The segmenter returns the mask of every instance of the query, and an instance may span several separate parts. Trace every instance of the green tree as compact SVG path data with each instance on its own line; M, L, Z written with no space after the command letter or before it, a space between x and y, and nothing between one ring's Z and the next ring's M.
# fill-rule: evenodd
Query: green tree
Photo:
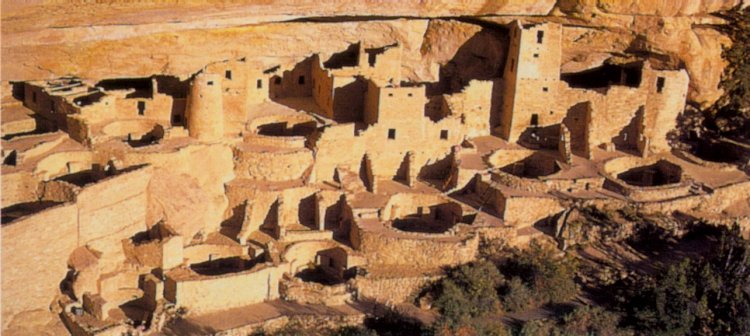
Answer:
M652 277L630 284L621 297L622 309L627 315L626 322L636 329L650 335L750 335L750 297L747 290L750 286L750 249L748 241L741 238L736 230L724 232L718 249L708 258L685 259L681 262Z

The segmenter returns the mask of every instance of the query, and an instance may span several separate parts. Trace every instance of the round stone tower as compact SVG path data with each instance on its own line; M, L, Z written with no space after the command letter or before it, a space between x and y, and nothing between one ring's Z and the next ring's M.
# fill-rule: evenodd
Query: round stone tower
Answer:
M190 85L190 90L187 101L186 109L187 127L190 136L200 140L209 141L218 140L222 138L224 134L224 125L222 91L222 77L216 74L208 74L201 72L194 77Z

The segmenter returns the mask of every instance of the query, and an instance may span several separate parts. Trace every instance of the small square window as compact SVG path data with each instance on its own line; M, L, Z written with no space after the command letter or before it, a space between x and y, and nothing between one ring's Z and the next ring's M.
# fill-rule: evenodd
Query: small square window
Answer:
M229 80L233 79L232 78L232 74L231 70L226 70L225 73L225 78Z
M259 89L263 87L263 84L262 79L257 79L256 83L256 87Z
M548 87L543 87L542 90L543 88L543 92L548 92Z
M537 34L537 43L539 44L543 43L544 33L544 31L538 31Z
M539 118L538 114L532 114L531 117L530 126L533 127L538 127L539 123Z
M281 77L275 77L274 83L277 85L281 85L282 81Z
M538 58L540 56L538 55L540 54L537 53L533 54L534 59L535 58Z
M388 97L393 97L393 93L388 93Z
M138 101L137 103L138 115L139 115L143 116L145 113L145 108L146 106L144 101Z
M392 139L391 140L396 138L396 130L394 129L389 129L388 132L388 139Z
M298 84L300 85L304 85L305 83L305 76L299 76L298 79Z
M407 97L411 97L414 95L411 93L406 94L409 96Z
M656 85L657 89L657 93L661 93L662 92L665 85L665 78L663 77L659 77L658 76Z
M440 135L440 139L447 140L448 138L448 130L441 130Z
M214 82L212 81L207 81L207 85L209 86L213 86Z

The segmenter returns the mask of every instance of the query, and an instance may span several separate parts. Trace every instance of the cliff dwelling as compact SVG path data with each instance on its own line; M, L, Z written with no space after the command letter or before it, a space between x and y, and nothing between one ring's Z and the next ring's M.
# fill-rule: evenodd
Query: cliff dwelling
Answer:
M710 44L712 55L684 60L638 43L683 45L680 36L644 35L644 41L629 40L612 27L631 14L586 12L578 20L556 1L516 2L479 9L472 0L466 7L445 10L404 4L391 14L367 6L354 13L332 12L334 7L253 6L215 16L176 11L178 19L168 19L156 6L140 16L136 6L125 5L122 19L144 29L126 29L103 13L95 34L84 33L83 18L60 19L60 37L43 37L53 26L33 30L22 9L41 11L46 5L16 5L3 14L2 179L2 334L144 335L187 334L183 328L202 326L196 334L249 334L259 326L312 309L336 321L358 324L376 309L363 303L387 307L411 304L412 294L450 269L477 260L490 239L521 250L535 239L555 241L554 227L575 207L610 206L712 219L729 218L750 229L750 171L748 147L731 141L696 144L692 150L676 146L674 133L686 109L718 99L713 95L720 76L697 69L710 69L721 48ZM662 27L700 14L662 11ZM87 2L83 7L103 12L109 10Z

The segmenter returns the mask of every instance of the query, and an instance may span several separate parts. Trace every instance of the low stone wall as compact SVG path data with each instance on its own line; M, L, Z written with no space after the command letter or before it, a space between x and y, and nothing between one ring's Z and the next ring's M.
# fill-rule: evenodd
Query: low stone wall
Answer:
M744 181L715 189L713 193L700 195L689 196L658 202L646 202L641 204L641 208L647 212L652 212L671 213L675 211L680 211L697 210L708 213L715 214L720 213L729 206L739 201L750 197L750 181Z
M146 216L148 197L146 190L153 170L149 167L145 167L121 174L82 188L77 197L79 230L79 239L82 244L105 238L113 242L118 242L138 232L146 229Z
M213 276L201 276L187 269L178 269L167 273L164 293L166 299L177 306L187 308L190 314L196 314L205 313L257 303L278 298L278 282L287 265L283 264L277 266L265 265L260 265L249 271Z
M532 226L539 221L555 214L563 210L563 208L560 204L558 199L552 197L534 196L523 197L517 196L505 198L505 203L504 210L501 215L503 220L508 224L513 225L519 229Z
M258 146L278 147L283 148L289 148L293 149L298 148L304 148L305 146L306 138L302 136L269 136L257 134L253 134L255 135L248 136L244 138L245 143Z
M236 328L215 333L216 336L247 336L259 331L267 333L272 333L280 330L290 323L304 330L316 330L331 329L349 326L362 326L366 317L363 312L358 314L347 314L349 315L340 314L336 315L332 314L328 315L312 314L285 316L281 316L263 321L263 322L247 325Z
M406 302L414 299L417 294L426 287L438 281L443 276L435 275L421 275L417 276L397 277L385 277L359 276L351 281L351 286L357 290L357 299L370 299L380 303L397 303Z
M256 180L279 181L284 181L293 180L301 178L304 174L313 164L313 156L311 150L304 148L292 150L285 149L279 150L243 150L235 149L234 154L235 161L234 163L236 176L240 178L246 178Z
M2 261L2 316L3 330L12 320L13 316L24 311L41 309L47 311L55 296L59 291L59 284L65 277L68 270L66 265L69 254L78 245L77 232L78 228L77 217L77 206L73 204L65 204L44 210L36 214L19 219L12 223L2 226L2 250L0 254Z
M357 222L352 229L353 240L358 242L358 250L365 254L371 266L384 265L407 265L419 269L432 269L461 264L474 260L478 251L479 243L479 237L475 235L433 238L431 234L424 234L412 233L408 235L395 234L386 230L373 232L362 229Z
M631 186L619 179L608 178L604 183L604 187L609 190L616 192L625 196L636 202L650 202L668 200L686 196L690 194L691 183L688 181L667 185L642 187Z
M8 207L20 203L35 201L38 197L37 193L38 181L28 172L3 173L1 178L2 190L1 196L2 200L2 207Z
M283 279L279 284L279 288L280 296L285 300L305 304L319 304L331 306L344 304L351 299L348 286L346 283L328 286L312 282L305 282L298 278Z

